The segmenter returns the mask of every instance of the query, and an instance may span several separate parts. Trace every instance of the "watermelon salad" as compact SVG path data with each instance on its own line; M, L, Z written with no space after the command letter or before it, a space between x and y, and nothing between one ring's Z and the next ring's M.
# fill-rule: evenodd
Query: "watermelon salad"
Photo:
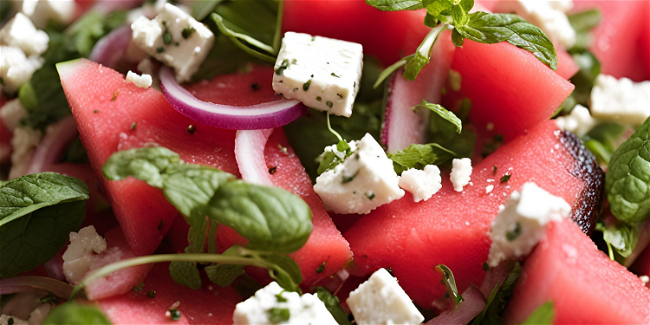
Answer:
M146 0L0 1L0 325L54 324L650 324L650 0Z

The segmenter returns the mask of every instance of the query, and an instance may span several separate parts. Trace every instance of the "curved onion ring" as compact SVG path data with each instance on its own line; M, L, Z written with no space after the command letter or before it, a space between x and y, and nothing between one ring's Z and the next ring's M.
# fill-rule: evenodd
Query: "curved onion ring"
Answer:
M111 68L115 68L120 59L122 58L131 40L131 29L129 25L124 25L114 30L99 40L93 48L89 56L90 60Z
M261 130L241 130L237 131L235 142L235 157L243 180L247 182L260 185L273 186L269 171L265 161L264 149L269 137L274 129L263 129Z
M68 299L72 293L73 287L67 283L47 277L35 276L19 276L0 280L0 295L12 294L32 289L39 289L47 291L61 298Z
M217 128L237 130L254 130L274 128L286 125L304 114L307 109L303 104L296 100L284 99L246 107L216 104L199 100L176 82L172 70L168 67L163 67L160 71L161 89L166 100L172 107L185 116L202 124Z
M78 135L78 131L74 117L69 116L46 128L46 133L40 143L36 148L33 153L26 171L25 175L43 172L45 167L57 163L61 158L67 147Z

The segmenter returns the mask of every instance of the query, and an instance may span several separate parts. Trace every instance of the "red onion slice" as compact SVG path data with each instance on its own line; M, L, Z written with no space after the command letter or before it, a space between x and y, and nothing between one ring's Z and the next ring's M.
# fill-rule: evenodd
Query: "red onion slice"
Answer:
M237 131L235 142L235 157L243 180L247 182L260 185L273 186L269 171L265 161L264 149L269 137L274 129L264 129L262 130L241 130Z
M89 56L90 60L111 68L115 68L120 60L123 56L131 40L131 26L125 25L114 30L99 40L93 48Z
M170 105L179 112L187 117L205 125L217 128L237 130L254 130L274 128L283 126L293 121L304 114L307 109L303 104L296 100L290 100L286 99L249 106L236 106L216 104L199 100L176 82L172 70L168 67L163 67L160 71L161 88L164 96Z
M448 77L455 48L451 41L449 32L443 32L438 38L433 48L430 63L426 65L418 75L415 81L408 81L402 76L403 68L394 73L389 82L384 124L382 129L381 140L387 147L387 152L394 153L406 148L412 144L421 144L426 142L426 133L429 123L429 110L413 111L412 107L421 104L423 99L433 103L440 103L442 89Z
M36 276L20 276L16 277L10 278L0 280L0 295L4 295L16 293L32 289L41 289L52 293L61 298L68 299L72 291L73 287L67 283L46 277Z
M462 295L463 299L455 310L451 309L443 312L439 315L426 323L427 325L442 324L448 325L449 324L458 324L460 325L467 324L478 315L482 312L486 305L484 298L480 291L474 287L469 287Z
M73 116L69 116L48 127L45 135L38 146L33 153L26 171L25 175L42 172L44 171L45 167L57 163L61 158L66 148L77 136L78 132L75 120Z

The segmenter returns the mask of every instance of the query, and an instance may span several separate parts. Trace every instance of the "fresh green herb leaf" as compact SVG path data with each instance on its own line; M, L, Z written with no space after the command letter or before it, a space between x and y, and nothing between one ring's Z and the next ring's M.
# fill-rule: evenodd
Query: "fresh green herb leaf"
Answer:
M284 71L285 70L289 67L289 63L288 59L284 59L278 67L278 68L275 69L275 74L278 75L282 75Z
M612 155L606 177L606 191L612 214L619 220L630 225L636 225L647 219L650 214L650 192L647 188L650 184L650 119L647 119L628 140L623 143Z
M192 289L200 289L202 283L200 273L197 267L197 263L193 262L175 262L170 262L169 269L170 275L174 281L179 284L183 285Z
M548 301L536 309L521 325L549 325L553 324L553 320L555 315L555 312L552 301Z
M445 25L441 25L432 29L425 37L422 42L417 49L414 57L409 60L408 61L405 66L403 75L406 79L411 81L415 80L417 76L426 64L428 64L431 56L431 52L435 43L437 39L440 34L446 27Z
M28 126L37 129L43 129L47 126L71 114L69 106L61 85L58 73L53 66L44 66L33 74L29 82L22 85L18 93L18 97L23 105L29 113L26 122Z
M201 21L211 14L219 3L223 2L223 0L205 0L201 1L191 1L191 11L192 17L196 19L197 21Z
M624 258L630 256L638 241L641 229L637 226L631 226L621 222L614 225L606 226L604 223L600 222L596 224L596 230L603 233L603 238L608 247L610 259L615 260L614 251Z
M474 153L474 148L476 140L476 132L471 128L463 128L460 134L458 134L456 126L437 114L431 114L428 138L428 142L434 142L456 154L456 158L471 157ZM456 115L464 124L467 123L467 117L471 108L471 102L467 99L460 102L460 106L456 110Z
M309 80L303 84L303 90L306 91L308 90L312 81L311 79Z
M458 305L463 299L461 295L460 295L458 291L453 273L448 267L442 264L440 264L435 267L436 272L442 275L441 283L447 288L447 292L451 298L455 300L455 304L454 311Z
M448 16L451 10L454 6L454 2L450 0L423 0L422 3L425 8L426 8L427 14L433 17L438 18L441 16Z
M462 128L462 121L452 112L446 109L442 106L438 104L430 103L423 99L421 104L417 106L413 107L413 109L422 108L427 109L435 113L447 121L453 124L456 128L457 133L461 134Z
M212 18L222 34L228 36L235 45L248 54L256 58L269 63L275 63L277 54L276 50L271 46L263 43L246 34L236 32L233 30L228 28L222 17L214 12Z
M501 177L500 182L500 183L504 183L508 181L511 177L511 174L505 174Z
M429 144L414 144L394 154L388 153L388 157L393 161L394 169L398 175L404 171L411 168L422 169L427 165L443 165L451 162L456 157L455 153L435 143Z
M462 47L464 43L464 37L459 33L457 29L454 29L451 36L452 42L456 47Z
M277 324L288 321L291 317L291 315L289 309L285 308L271 308L268 312L269 316L269 320L270 320L272 324Z
M575 31L576 33L576 43L571 51L582 49L586 49L591 44L592 40L590 33L590 31L600 23L602 17L601 12L597 9L592 9L590 10L574 13L567 15L569 22Z
M326 262L324 262L316 269L316 273L320 274L320 273L324 272L326 264Z
M514 286L520 275L522 270L520 265L517 261L512 267L511 271L503 282L497 283L488 296L486 302L486 306L482 313L473 319L470 323L470 325L488 324L504 324L502 317L503 311L505 310L506 306L513 294Z
M617 148L623 135L627 129L626 127L614 122L606 122L601 124L600 124L590 131L583 139L586 148L590 150L596 157L600 164L609 164L612 154Z
M339 299L331 293L326 289L322 287L318 287L313 291L317 296L325 305L328 310L332 315L339 325L351 325L348 315L344 312L340 305Z
M85 204L89 197L87 185L77 179L53 173L42 173L29 175L4 183L0 189L0 254L4 262L0 266L0 279L14 276L43 264L53 257L66 244L70 232L78 230L82 224L85 216Z
M283 296L284 291L280 292L280 293L276 295L276 300L279 302L287 302L288 300L284 297Z
M131 176L144 181L151 186L158 188L162 188L163 182L162 173L171 165L180 163L180 157L174 152L168 149L159 147L150 147L116 152L109 158L102 169L104 176L109 180L122 180Z
M244 267L240 265L230 265L218 264L216 265L209 266L205 268L205 270L207 275L210 280L221 287L227 287L231 285L238 277L244 274Z
M374 85L373 84L373 88L377 88L389 77L395 72L404 66L413 59L414 59L415 55L416 54L412 54L410 55L405 57L383 70L377 79Z
M573 59L580 68L578 72L571 78L571 82L575 85L575 88L571 95L575 99L575 103L570 108L572 110L576 103L580 104L584 106L588 106L592 89L595 83L597 77L601 71L601 65L598 59L590 52L586 50L578 52L574 52L571 54Z
M186 39L188 39L195 31L195 29L191 27L187 27L183 29L181 33L183 38Z
M260 256L266 261L271 263L275 266L269 269L269 276L278 282L279 285L289 291L300 291L297 285L301 283L303 279L301 271L297 263L289 255L275 254L266 254Z
M43 324L64 325L111 325L112 323L102 311L94 305L90 304L81 304L74 301L70 301L52 309L52 310L43 321Z
M421 0L366 0L366 3L380 10L385 11L413 10L422 9L423 7Z
M544 33L537 27L527 22L522 18L513 14L497 14L481 12L474 12L469 17L469 22L465 25L456 25L454 26L462 36L471 40L481 43L491 44L506 41L518 47L526 50L534 54L539 60L548 65L552 70L557 70L557 57L552 43Z

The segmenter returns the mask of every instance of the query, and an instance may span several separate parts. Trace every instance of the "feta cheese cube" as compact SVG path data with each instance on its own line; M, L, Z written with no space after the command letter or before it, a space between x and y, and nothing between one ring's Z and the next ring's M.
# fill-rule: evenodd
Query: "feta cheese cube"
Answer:
M650 115L650 81L634 82L627 78L616 79L615 77L608 75L600 74L596 79L595 84L591 93L591 113L595 118L603 120L610 120L635 126L642 124Z
M49 41L49 36L43 31L36 29L28 17L19 12L11 20L10 19L0 31L0 44L19 48L27 55L39 55L43 53L47 50Z
M337 325L336 321L327 309L325 305L316 295L310 294L303 294L302 296L295 292L290 292L286 291L279 286L277 282L273 282L265 287L257 291L255 295L237 305L234 312L233 319L233 324L318 324ZM279 312L283 313L288 319L277 316Z
M28 116L28 112L22 104L18 98L12 100L5 103L0 109L0 118L3 124L9 131L13 132L19 125L20 121Z
M380 269L372 274L370 278L356 289L350 293L346 301L358 325L371 324L420 324L424 319L423 315L417 309L409 297L399 285L397 281L389 272L384 269Z
M588 109L582 105L578 104L573 109L569 115L561 117L558 117L555 121L558 128L564 131L568 131L573 133L581 137L585 135L599 123L591 116L591 115Z
M73 21L76 8L76 2L73 0L23 0L21 10L26 16L28 16L37 28L45 28L50 20L66 25Z
M137 87L146 89L150 87L151 87L153 80L151 75L144 73L140 75L129 70L127 73L126 78L126 82L134 83Z
M321 174L316 180L315 190L322 200L326 209L338 213L350 214L354 213L365 214L380 206L402 197L405 193L398 185L398 177L393 168L393 164L379 144L370 134L366 134L361 140L353 142L350 146L357 148L349 157L332 169Z
M409 169L403 172L399 178L399 186L413 195L414 202L426 201L441 189L442 185L442 180L439 168L434 165L427 165L423 170L413 169Z
M80 229L78 233L74 232L70 232L70 243L63 255L63 272L68 282L74 285L80 282L91 266L96 254L100 254L107 249L107 241L97 233L93 225Z
M137 46L147 53L175 70L176 74L176 79L179 83L189 81L210 52L214 42L214 34L204 25L193 18L183 10L173 5L166 3L157 17L151 21L142 15L131 24L132 32L132 39Z
M13 179L25 175L31 157L34 150L40 143L42 136L42 132L28 127L18 126L13 131L13 136L11 139L11 145L13 149L11 157L11 169L9 173L9 179Z
M576 33L565 14L573 7L573 0L516 0L514 1L496 1L494 10L498 12L513 12L540 28L552 41L561 43L566 49L570 49L575 45L576 39Z
M42 66L43 60L35 55L27 56L19 48L11 46L0 46L0 89L9 94L14 94L24 83L28 82L34 72Z
M498 266L501 261L513 258L518 258L528 255L544 235L545 225L553 221L559 221L570 216L571 206L562 198L553 195L531 182L524 184L519 191L513 192L507 200L505 206L501 207L499 213L492 223L490 235L492 242L489 253L488 264L492 267Z
M353 104L359 89L363 63L363 50L360 44L306 34L287 32L283 39L281 48L277 58L272 86L275 91L287 98L299 100L307 106L319 110L342 116L348 117L352 114Z
M450 176L455 191L460 192L463 190L463 187L469 184L471 179L472 169L471 160L468 158L464 158L460 159L453 159L452 164L452 168Z

